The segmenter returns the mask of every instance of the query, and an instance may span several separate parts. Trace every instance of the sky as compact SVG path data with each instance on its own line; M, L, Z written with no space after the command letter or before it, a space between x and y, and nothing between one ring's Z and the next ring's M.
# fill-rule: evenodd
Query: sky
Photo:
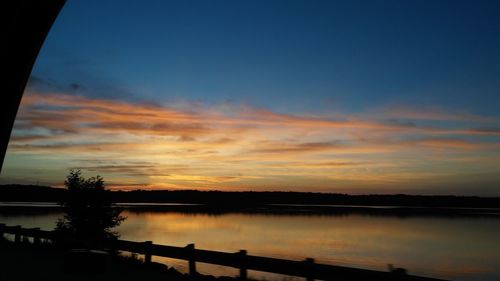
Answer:
M176 189L337 192L354 194L377 193L441 194L500 196L500 1L395 0L355 1L230 0L146 1L82 1L68 0L51 30L35 64L20 107L0 179L0 183L45 184L61 187L69 169L81 169L85 176L102 175L111 189Z

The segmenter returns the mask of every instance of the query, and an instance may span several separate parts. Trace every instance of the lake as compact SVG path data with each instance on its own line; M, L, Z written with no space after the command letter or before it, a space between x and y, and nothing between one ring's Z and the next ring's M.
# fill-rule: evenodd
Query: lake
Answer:
M179 213L173 212L139 212L125 211L126 220L118 229L123 240L144 241L150 240L157 244L183 246L195 242L196 248L230 252L246 249L249 254L298 260L302 260L308 257L314 258L319 263L349 266L386 271L389 264L407 269L410 274L456 280L472 281L485 280L500 280L500 216L452 217L405 217L355 214L343 215L310 215L224 214L220 215ZM47 230L53 229L56 221L63 214L56 210L33 214L12 214L0 213L0 222L9 225L21 225L25 227L40 227ZM237 275L237 269L201 264L197 267L201 273L220 275ZM185 271L187 266L185 261L157 258L156 260ZM284 280L283 276L276 276L249 271L249 277Z

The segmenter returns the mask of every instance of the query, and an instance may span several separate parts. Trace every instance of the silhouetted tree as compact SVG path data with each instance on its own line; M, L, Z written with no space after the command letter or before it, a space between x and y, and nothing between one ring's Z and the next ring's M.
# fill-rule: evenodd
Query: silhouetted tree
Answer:
M110 229L119 225L125 218L120 215L121 210L113 207L110 199L109 192L105 190L104 178L97 176L86 179L82 176L80 170L70 170L65 181L65 186L68 191L66 200L63 204L65 212L65 216L57 221L56 232L58 236L58 240L66 246L75 246L91 248L101 247L111 240L117 239L119 235Z

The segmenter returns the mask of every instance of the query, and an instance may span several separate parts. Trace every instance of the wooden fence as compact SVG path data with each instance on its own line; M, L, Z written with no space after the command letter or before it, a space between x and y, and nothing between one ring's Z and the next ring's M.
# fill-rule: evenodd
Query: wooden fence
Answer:
M314 259L308 258L303 261L298 261L256 256L248 255L246 250L240 250L239 252L233 253L196 249L194 244L190 244L185 247L181 247L153 244L152 241L139 242L119 240L112 246L117 250L132 252L144 255L144 259L145 263L151 263L152 256L156 256L184 260L188 261L190 275L194 276L197 274L196 267L197 262L220 265L239 269L240 278L243 280L247 279L247 270L253 270L299 277L303 277L310 281L317 279L322 280L368 280L372 281L381 280L424 281L443 281L445 280L415 276L393 272L386 272L315 263ZM7 226L4 224L0 224L0 238L5 234L10 234L14 235L14 243L20 243L23 237L31 237L34 244L40 243L41 239L48 240L54 240L54 233L51 231L45 231L38 228L25 229L20 226Z

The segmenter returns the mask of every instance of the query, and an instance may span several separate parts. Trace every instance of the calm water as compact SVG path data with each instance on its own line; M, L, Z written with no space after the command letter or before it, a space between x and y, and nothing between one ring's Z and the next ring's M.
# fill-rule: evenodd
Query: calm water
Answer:
M406 268L412 274L458 280L500 280L500 218L434 218L430 217L402 218L387 216L348 215L344 216L267 215L233 214L220 215L172 213L168 212L124 212L128 219L118 228L122 239L141 241L151 240L158 244L184 246L190 243L195 243L197 248L233 252L243 249L248 250L249 254L300 260L309 257L316 258L317 262L382 270L387 270L387 264L391 263L398 267ZM56 219L62 215L58 213L32 215L0 216L0 222L10 225L19 224L25 227L41 227L48 230L53 229ZM202 265L198 269L203 273L237 275L236 269L214 266ZM160 260L181 270L185 270L186 264L182 261L164 259ZM274 279L268 275L263 275L254 272L249 275Z

